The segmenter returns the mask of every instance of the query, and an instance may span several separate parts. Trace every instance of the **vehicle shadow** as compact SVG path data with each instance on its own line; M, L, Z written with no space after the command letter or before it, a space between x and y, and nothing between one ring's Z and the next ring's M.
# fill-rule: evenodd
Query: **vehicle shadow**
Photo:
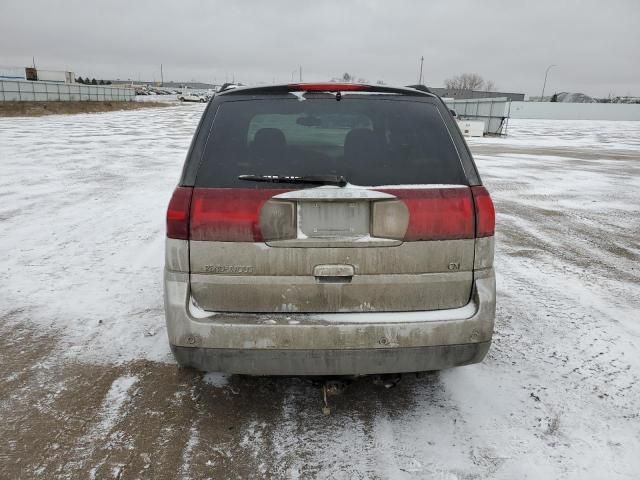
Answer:
M418 386L421 394L430 389L437 390L439 386L439 371L398 374L370 375L354 377L342 376L261 376L233 375L218 377L212 382L208 381L208 374L203 374L201 392L205 394L217 388L238 397L247 396L258 403L293 396L300 401L304 399L304 406L327 415L332 413L350 411L362 408L367 409L374 406L391 410L411 406L411 399Z
M366 376L356 378L334 377L255 377L236 375L226 377L226 385L217 374L212 385L206 375L191 372L196 380L195 384L199 439L201 445L224 445L222 453L216 454L216 464L236 472L241 476L260 471L268 477L284 477L300 474L303 478L328 477L361 478L377 478L379 474L372 465L362 464L362 460L354 460L352 465L345 465L343 449L348 445L356 451L374 449L379 440L381 424L388 423L396 424L411 423L415 417L424 417L427 409L437 416L446 402L447 395L437 372L398 375ZM204 455L192 463L192 472L196 475L206 473L198 467L206 460ZM239 456L245 459L241 471L235 459ZM226 440L219 442L222 431Z

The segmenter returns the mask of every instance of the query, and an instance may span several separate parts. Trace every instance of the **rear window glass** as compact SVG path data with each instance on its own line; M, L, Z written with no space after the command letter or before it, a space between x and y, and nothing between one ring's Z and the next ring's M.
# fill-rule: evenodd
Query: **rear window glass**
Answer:
M276 98L224 102L219 107L196 179L196 187L232 187L281 188L282 184L276 185L240 180L239 175L276 175L281 176L344 175L351 184L366 186L416 184L467 184L457 152L436 106L431 103L345 95L341 101L330 98L309 98L305 100ZM304 188L305 185L287 185L287 188Z

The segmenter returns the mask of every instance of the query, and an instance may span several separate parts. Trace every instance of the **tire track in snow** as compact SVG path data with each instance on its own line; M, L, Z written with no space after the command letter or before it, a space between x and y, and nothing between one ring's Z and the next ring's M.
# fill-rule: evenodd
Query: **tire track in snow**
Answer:
M138 382L138 376L125 375L115 379L112 383L101 404L96 420L87 433L78 440L71 462L67 464L64 470L67 471L66 478L76 478L77 472L86 469L98 444L102 448L108 448L110 442L115 436L113 429L121 418L123 408L131 398L130 391ZM108 459L108 455L89 469L89 477L95 479L97 470Z
M191 471L191 465L193 461L193 453L199 443L199 433L195 419L191 424L188 439L185 445L182 453L180 470L179 473L183 480L189 480L192 478Z

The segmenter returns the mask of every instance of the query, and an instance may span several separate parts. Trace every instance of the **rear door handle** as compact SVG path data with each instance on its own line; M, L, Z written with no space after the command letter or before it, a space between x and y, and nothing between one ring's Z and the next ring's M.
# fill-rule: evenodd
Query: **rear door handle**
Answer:
M316 278L316 280L322 283L350 283L355 272L353 265L337 264L326 264L324 265L316 265L313 270L313 273Z

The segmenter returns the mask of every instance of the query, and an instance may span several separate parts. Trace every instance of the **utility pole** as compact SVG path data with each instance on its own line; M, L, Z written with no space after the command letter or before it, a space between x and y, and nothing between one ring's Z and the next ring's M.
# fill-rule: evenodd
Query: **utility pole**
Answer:
M420 70L418 84L421 85L422 83L423 70L423 66L424 56L421 56L420 60L421 60L420 66Z
M161 86L164 86L163 75L163 66L161 63L160 67L161 79Z
M544 93L546 85L548 73L551 68L556 66L558 65L553 64L548 66L545 72L545 76L543 85L542 92L540 99L541 102L544 101Z
M299 69L299 81L302 82L302 66L300 66Z

